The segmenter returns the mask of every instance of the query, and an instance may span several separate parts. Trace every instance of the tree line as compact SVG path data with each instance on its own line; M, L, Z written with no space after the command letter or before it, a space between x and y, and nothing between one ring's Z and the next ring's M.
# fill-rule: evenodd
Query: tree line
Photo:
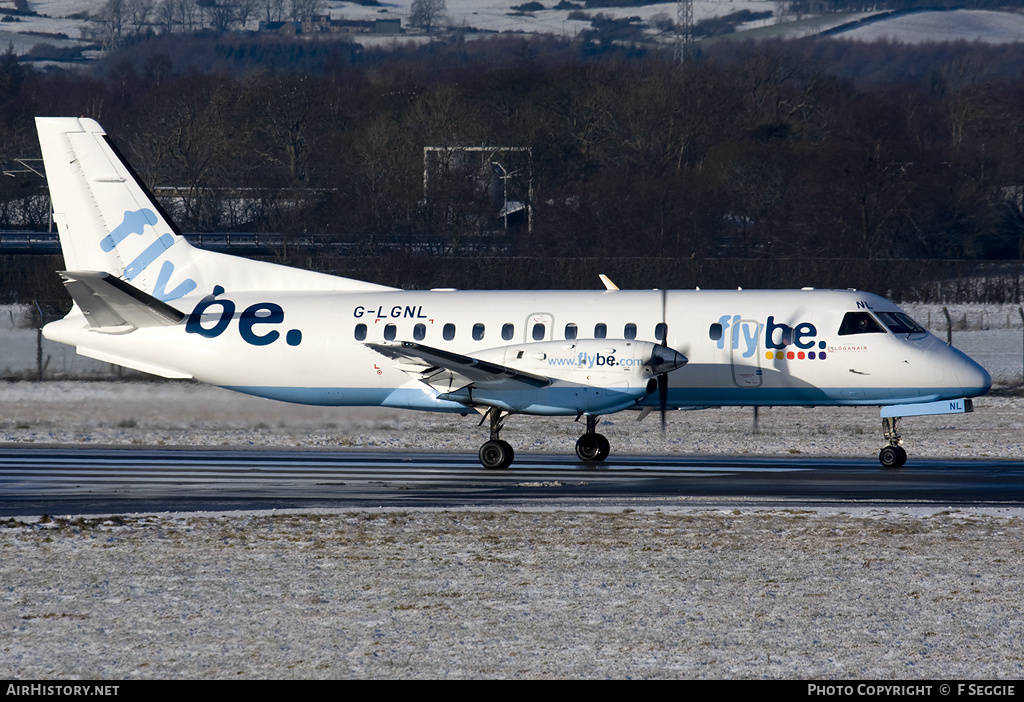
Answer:
M402 257L533 257L541 259L791 260L1020 259L1024 232L1024 47L957 44L921 48L822 40L717 44L682 66L656 50L619 49L553 39L458 40L372 52L349 42L232 37L154 37L112 54L93 68L73 72L31 70L10 53L0 56L0 161L37 155L33 115L88 115L99 120L145 180L159 191L185 231L254 231L316 238L324 247L320 266L331 268L332 251ZM42 181L23 176L0 179L0 228L45 227L45 207L32 206ZM194 62L207 60L212 69L201 73Z

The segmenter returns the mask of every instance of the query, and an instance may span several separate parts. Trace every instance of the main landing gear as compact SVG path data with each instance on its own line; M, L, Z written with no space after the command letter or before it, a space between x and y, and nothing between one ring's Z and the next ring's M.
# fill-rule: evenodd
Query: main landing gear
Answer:
M586 420L586 432L578 440L575 447L576 454L580 460L588 463L604 461L608 457L610 450L609 441L602 435L596 432L596 427L599 417L587 415Z
M479 459L484 468L499 470L508 468L514 460L514 450L509 443L499 438L499 434L505 419L508 415L497 408L491 407L484 417L490 421L490 440L484 443L479 450Z
M888 468L898 468L903 466L908 458L906 450L902 447L901 437L897 429L897 424L900 417L882 417L883 435L888 444L882 448L879 454L879 460L883 467Z
M493 407L486 412L483 419L490 422L490 439L481 446L478 454L481 465L487 469L500 470L509 468L514 459L514 450L508 442L500 439L500 432L508 413ZM595 416L586 416L586 431L578 440L575 448L576 454L581 461L588 463L598 463L604 461L610 453L610 442L603 436L595 431L599 418Z

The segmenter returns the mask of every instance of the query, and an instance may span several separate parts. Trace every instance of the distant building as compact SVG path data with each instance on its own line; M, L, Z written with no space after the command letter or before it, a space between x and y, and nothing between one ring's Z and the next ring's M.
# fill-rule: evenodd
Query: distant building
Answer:
M274 33L286 36L295 36L302 33L302 26L299 22L285 21L272 22L266 21L260 21L258 29L259 33Z
M374 34L401 34L401 23L400 19L376 19L374 22Z
M362 34L366 33L381 34L397 34L401 32L400 19L353 20L339 19L334 19L327 15L312 15L301 22L302 35L323 34Z

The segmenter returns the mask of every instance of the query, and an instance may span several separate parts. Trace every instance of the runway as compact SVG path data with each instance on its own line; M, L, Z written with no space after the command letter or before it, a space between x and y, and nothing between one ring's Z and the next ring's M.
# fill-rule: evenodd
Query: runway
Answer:
M621 456L595 467L582 464L573 457L536 454L519 455L512 470L490 472L479 467L476 455L464 454L248 450L210 450L103 448L17 448L0 448L0 512L1 516L52 514L104 514L177 511L396 506L561 505L598 500L609 504L694 498L711 500L755 498L769 504L816 505L846 504L1024 506L1024 462L1009 460L912 460L901 470L884 470L872 459L805 458Z

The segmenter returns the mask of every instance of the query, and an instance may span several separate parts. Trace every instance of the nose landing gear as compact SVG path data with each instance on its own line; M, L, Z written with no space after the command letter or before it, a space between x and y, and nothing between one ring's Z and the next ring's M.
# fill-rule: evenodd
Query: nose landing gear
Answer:
M908 457L906 451L901 444L901 437L897 429L897 424L900 417L882 417L883 435L888 444L882 448L879 454L879 460L883 467L888 468L898 468L903 466L906 462Z

